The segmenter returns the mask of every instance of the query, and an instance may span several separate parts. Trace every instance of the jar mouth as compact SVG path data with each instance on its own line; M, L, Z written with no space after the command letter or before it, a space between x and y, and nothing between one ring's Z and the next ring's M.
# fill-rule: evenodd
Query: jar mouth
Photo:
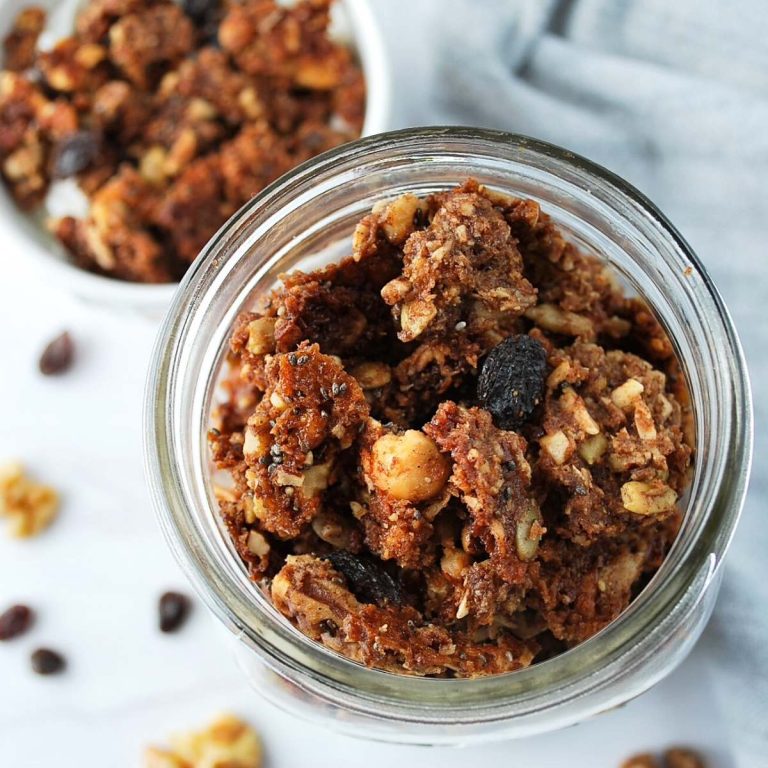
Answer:
M654 639L674 632L682 614L694 608L703 585L711 581L730 543L746 491L752 447L752 418L748 376L738 337L726 309L708 274L680 234L646 197L613 173L571 152L531 138L497 131L453 127L409 129L365 138L331 150L290 171L243 207L203 250L183 280L157 338L147 385L145 415L146 469L160 523L172 550L210 609L279 672L302 671L303 686L313 692L329 689L348 706L377 716L438 722L459 716L464 723L508 718L510 713L533 712L551 705L554 693L560 702L586 695L620 671L642 663L654 652ZM514 672L479 679L428 679L370 669L330 651L306 637L281 617L251 581L218 524L218 514L206 478L208 408L232 322L257 285L289 267L294 248L287 211L297 222L311 206L332 208L352 186L381 197L455 185L470 177L541 200L546 213L555 208L568 229L610 249L609 260L644 297L669 334L689 383L696 425L695 467L682 529L659 571L626 610L601 632L557 657ZM377 188L377 180L398 177L397 192ZM311 252L314 221L308 220L302 243ZM534 192L546 184L546 201Z

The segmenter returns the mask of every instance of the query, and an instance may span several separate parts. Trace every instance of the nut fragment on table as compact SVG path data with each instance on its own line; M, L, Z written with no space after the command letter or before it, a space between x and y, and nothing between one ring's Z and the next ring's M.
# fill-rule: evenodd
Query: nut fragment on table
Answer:
M684 747L671 747L664 751L661 759L649 752L641 753L631 756L621 763L620 768L707 768L708 763L697 751Z
M243 721L231 714L225 714L220 716L205 728L176 735L170 738L170 748L149 747L144 751L143 768L260 768L262 764L262 747L260 739L256 731Z
M51 524L59 510L59 496L52 487L35 482L25 475L23 466L16 461L0 466L0 517L7 517L9 522L8 529L13 537L24 538L36 536Z

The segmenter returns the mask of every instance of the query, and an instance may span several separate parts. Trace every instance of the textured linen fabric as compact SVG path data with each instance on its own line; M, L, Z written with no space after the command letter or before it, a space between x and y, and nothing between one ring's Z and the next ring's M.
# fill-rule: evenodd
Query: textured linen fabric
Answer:
M567 2L494 0L372 0L384 33L393 72L393 107L391 128L439 124L470 125L514 131L550 141L589 157L632 182L669 216L703 261L723 295L741 335L752 377L756 422L755 461L748 501L727 560L724 582L715 613L702 641L711 661L737 764L746 768L768 765L768 444L768 309L768 2L762 0L574 0Z

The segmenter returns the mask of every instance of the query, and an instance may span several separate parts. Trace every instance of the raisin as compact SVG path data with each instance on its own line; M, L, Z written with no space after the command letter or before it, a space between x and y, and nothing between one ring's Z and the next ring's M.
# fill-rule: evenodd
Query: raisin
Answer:
M398 605L403 604L403 595L400 586L375 558L362 555L356 555L344 550L337 550L326 556L333 566L346 578L353 593L363 602L374 603L380 606L386 603Z
M491 350L484 363L478 379L477 392L481 405L491 413L497 426L503 429L517 429L529 419L542 400L547 368L547 353L539 342L526 335L509 337Z
M165 633L169 633L177 631L185 622L190 610L191 605L189 600L185 595L175 592L166 592L161 596L158 604L159 624L160 630Z
M51 173L54 178L68 178L87 169L98 157L100 150L98 137L92 131L79 131L71 134L55 145L52 156L52 162Z
M66 662L63 656L57 652L50 649L40 648L32 653L31 658L32 669L38 674L43 675L50 675L62 672L66 665Z
M34 619L34 612L26 605L17 604L12 606L0 615L0 641L8 640L16 637L26 632L30 627Z
M218 0L181 0L181 6L184 12L191 18L198 21L206 19L216 11L218 7Z
M74 346L70 335L66 331L52 340L45 348L39 360L39 370L45 375L53 375L62 373L69 369L73 361L74 355Z

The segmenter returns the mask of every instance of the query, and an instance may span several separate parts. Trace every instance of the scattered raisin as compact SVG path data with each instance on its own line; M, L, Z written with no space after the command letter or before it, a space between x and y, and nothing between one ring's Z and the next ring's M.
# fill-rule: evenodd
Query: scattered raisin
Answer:
M538 341L526 335L509 337L492 349L485 361L478 379L477 392L480 402L492 415L497 425L503 429L517 429L529 419L542 400L547 368L547 357L545 349Z
M190 610L191 605L189 600L185 595L175 592L170 591L163 594L160 598L158 606L159 614L159 626L161 631L165 633L171 633L177 631L183 624L186 620Z
M184 12L191 18L196 21L206 20L210 16L218 9L218 0L181 0L181 6Z
M64 670L66 662L63 656L57 652L46 648L40 648L32 653L31 658L32 669L38 674L43 675L49 675L56 674Z
M53 148L51 173L54 178L67 178L86 170L99 156L99 139L92 131L78 131L67 136Z
M400 586L388 572L384 570L379 562L373 558L363 555L356 555L344 550L337 550L326 556L332 566L346 578L353 593L362 601L375 603L380 606L386 603L403 604L403 595Z
M12 606L0 615L0 641L10 640L26 632L31 626L34 620L34 613L28 606L20 604Z
M45 348L39 360L39 368L42 374L47 375L54 375L62 373L66 371L70 368L74 358L74 346L71 337L68 332L63 332L49 343Z

